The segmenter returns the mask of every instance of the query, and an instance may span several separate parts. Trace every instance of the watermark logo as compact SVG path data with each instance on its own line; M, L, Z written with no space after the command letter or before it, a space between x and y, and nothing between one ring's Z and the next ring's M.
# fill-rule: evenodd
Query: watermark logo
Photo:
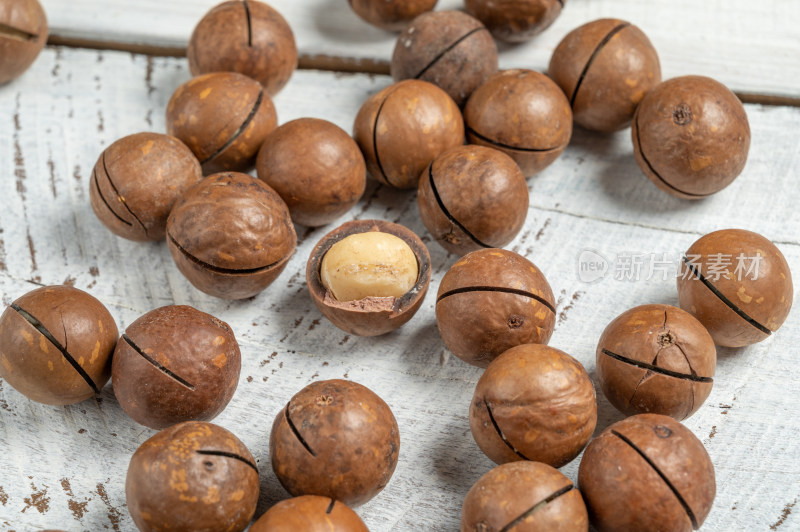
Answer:
M594 283L604 278L607 274L609 270L609 261L601 254L595 250L585 249L580 254L578 260L578 276L579 280L585 283Z

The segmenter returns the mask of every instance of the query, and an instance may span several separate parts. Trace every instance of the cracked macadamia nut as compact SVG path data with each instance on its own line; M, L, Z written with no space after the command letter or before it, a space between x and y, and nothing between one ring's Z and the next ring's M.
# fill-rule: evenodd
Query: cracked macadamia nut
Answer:
M272 427L269 447L273 470L284 488L292 495L319 495L335 499L351 506L357 506L370 500L388 484L397 464L400 442L398 425L388 405L371 390L357 383L343 380L316 381L305 387L292 398L276 417Z
M449 252L459 255L485 248L500 248L510 243L520 231L525 221L529 206L529 195L526 181L518 166L510 157L495 149L472 145L467 145L451 149L434 159L420 177L417 200L420 216L425 226L439 244Z
M103 304L91 295L71 286L49 286L36 289L23 295L7 307L0 318L0 378L31 400L50 405L67 405L86 400L99 392L111 376L111 357L118 333L114 319Z
M349 5L356 14L365 21L384 30L397 32L402 30L414 19L424 13L433 10L438 0L349 0Z
M495 148L509 155L519 166L525 176L530 177L550 165L563 151L572 136L572 114L569 102L559 87L545 75L531 70L516 69L498 72L472 93L464 109L464 118L469 143Z
M403 226L380 220L355 220L344 224L324 236L311 252L306 271L307 283L312 300L324 315L335 325L346 332L362 336L376 336L395 330L408 321L418 310L430 284L431 266L429 251L419 237Z
M174 206L167 223L167 243L174 262L183 275L198 289L212 296L229 299L243 299L257 295L274 281L284 269L296 247L296 235L287 206L277 193L258 179L246 174L227 172L210 176L191 189Z
M241 362L239 346L229 325L215 317L188 306L172 305L152 310L134 321L120 338L114 352L112 367L112 383L116 398L125 412L138 423L154 429L162 429L176 423L192 420L207 421L217 416L231 400L238 384Z
M529 40L549 27L559 15L566 0L465 0L465 5L468 12L483 22L495 38L511 43L517 43Z
M519 461L498 466L486 473L474 484L465 497L462 510L460 532L502 532L506 531L535 532L586 532L589 524L586 507L578 490L566 476L547 464L528 461Z
M580 362L562 351L540 344L525 344L511 348L492 361L478 382L469 410L470 427L473 437L483 452L497 464L520 460L542 462L554 467L561 467L574 459L587 444L593 433L597 419L597 408L595 392L588 374Z
M658 530L668 532L690 532L700 527L711 509L716 491L714 467L703 444L691 431L670 417L654 414L640 414L625 419L610 426L589 444L581 460L578 476L578 484L587 507L592 525L599 532L637 532L645 530Z
M331 498L313 495L306 495L289 499L279 502L273 506L256 521L250 529L251 532L370 532L357 513L344 504Z
M742 172L747 159L750 143L750 129L746 112L739 98L725 86L711 78L700 76L684 76L665 81L651 90L637 107L632 126L632 138L636 160L643 173L659 188L675 196L686 199L700 199L724 189Z
M363 195L366 184L366 169L363 157L358 146L349 134L337 126L327 121L313 118L301 118L280 126L267 137L259 152L256 165L258 177L277 192L286 203L294 222L308 226L320 226L331 222L347 212Z
M459 106L463 105L473 91L498 70L497 46L489 33L480 21L460 11L436 11L419 16L399 37L396 43L391 62L391 73L395 81L406 79L418 79L433 83L444 90Z
M267 136L277 125L277 115L271 99L258 82L241 74L229 72L216 72L193 78L177 88L167 105L166 122L168 134L176 137L187 145L199 160L206 174L227 170L247 170L253 166L259 149Z
M599 341L596 353L597 376L604 393L612 405L625 414L652 413L667 415L679 420L689 417L700 407L711 392L716 365L716 350L713 340L703 325L690 314L674 306L655 304L636 307L625 312L613 320L605 329Z
M419 176L431 161L441 153L464 142L464 124L459 108L448 94L432 83L418 80L405 80L389 86L367 99L358 112L354 125L354 137L364 156L369 174L380 183L401 189L411 189L417 187Z
M535 343L547 344L555 328L555 303L551 288L541 271L532 263L517 253L500 249L483 249L466 255L452 266L440 282L435 309L438 328L446 347L462 361L484 368L501 353L517 345Z
M738 229L727 229L710 233L697 240L686 252L677 282L680 305L682 309L690 313L704 325L717 345L731 347L742 347L762 341L779 329L789 315L794 296L791 271L783 254L772 242L757 233Z
M268 94L274 96L284 87L297 67L298 54L293 32L288 24L278 11L265 3L255 0L236 0L222 3L211 9L200 21L194 29L187 48L187 54L190 70L193 76L215 72L229 71L243 74L261 83Z
M604 132L613 132L629 126L637 106L649 90L661 82L660 62L656 51L647 37L638 27L622 20L614 19L601 19L580 26L565 36L554 51L549 64L548 74L562 89L570 102L575 122L588 129Z
M136 526L141 532L176 531L213 532L221 531L238 532L246 529L255 512L259 494L259 474L254 458L246 447L234 434L214 424L202 422L185 422L162 430L144 442L133 455L128 467L125 485L127 507Z
M137 241L160 240L164 238L167 218L175 202L191 187L201 181L203 177L200 165L193 153L179 140L171 136L154 133L138 133L120 139L103 151L95 165L89 185L91 206L98 219L117 236Z
M4 0L0 6L0 86L18 77L28 69L36 59L47 41L49 29L45 13L40 3L36 0Z

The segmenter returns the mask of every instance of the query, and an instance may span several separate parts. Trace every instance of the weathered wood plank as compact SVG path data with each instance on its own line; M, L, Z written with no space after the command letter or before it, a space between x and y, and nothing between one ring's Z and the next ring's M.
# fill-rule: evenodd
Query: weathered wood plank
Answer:
M358 510L373 531L457 529L462 498L473 482L493 465L472 442L466 415L478 371L449 355L435 328L434 306L437 284L455 259L429 240L433 264L432 286L417 316L400 330L381 338L352 338L329 324L309 300L304 281L305 260L314 244L331 227L308 230L298 226L299 248L277 283L251 301L227 302L198 293L176 270L163 243L137 244L114 237L92 216L87 195L89 171L102 148L121 136L141 130L163 130L163 111L172 89L188 77L184 61L111 52L47 49L30 73L0 89L0 291L4 305L39 284L71 283L94 294L110 307L121 329L148 310L169 303L190 304L230 322L243 348L242 376L236 396L216 422L237 433L257 458L263 479L259 513L285 495L269 467L268 432L273 417L293 394L312 380L345 377L368 385L390 404L401 426L401 462L386 491ZM551 344L576 356L594 377L594 345L607 322L627 308L649 302L677 303L673 279L652 278L631 282L614 279L614 256L625 253L662 254L675 258L701 233L728 224L735 213L736 223L787 243L780 245L793 269L800 272L800 247L796 234L798 140L791 133L800 119L800 110L748 106L754 140L747 172L723 194L702 203L673 203L637 172L625 133L606 141L582 132L554 167L530 181L533 204L523 231L511 246L542 267L558 299L558 325ZM124 499L124 475L131 453L153 432L134 424L120 409L108 385L97 399L61 409L34 404L3 383L0 398L0 528L24 530L58 526L73 530L132 530ZM800 318L796 311L777 335L762 344L743 350L721 349L715 387L706 404L686 423L706 444L717 468L718 496L703 531L793 529L800 525L792 506L800 497L798 462L800 413L792 392L800 387L794 347L800 334ZM348 130L362 99L389 82L386 78L300 71L276 102L281 122L306 115L328 118ZM344 219L374 217L398 221L424 236L413 196L370 183L365 197ZM609 277L590 285L579 280L577 261L583 249L596 249L612 262ZM600 429L620 418L600 396ZM577 460L562 470L575 480Z

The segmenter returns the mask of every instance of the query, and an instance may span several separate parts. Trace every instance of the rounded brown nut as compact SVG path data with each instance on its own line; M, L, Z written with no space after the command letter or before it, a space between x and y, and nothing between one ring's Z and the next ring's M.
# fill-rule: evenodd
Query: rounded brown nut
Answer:
M519 166L525 176L529 177L542 170L549 165L561 154L571 138L572 130L572 114L569 103L560 88L546 76L534 71L517 69L498 72L472 93L463 111L469 143L492 147L509 155Z
M682 309L690 313L704 325L717 345L732 347L742 347L762 341L781 327L790 312L794 295L791 271L785 257L773 243L757 233L738 229L728 229L710 233L697 240L686 253L677 282L680 305Z
M93 211L100 221L117 236L137 241L160 240L164 238L167 218L173 205L188 189L202 180L203 176L199 162L190 150L175 137L155 133L139 133L117 140L101 154L94 168L90 184L90 200Z
M202 422L185 422L162 430L144 442L132 456L127 473L125 487L128 510L137 528L143 532L154 532L166 530L206 532L226 531L237 532L245 530L255 511L259 494L259 474L254 458L246 447L234 434L214 424Z
M509 349L492 361L478 382L469 410L470 428L476 443L487 456L498 464L521 460L541 462L554 467L561 467L574 459L586 445L594 432L597 419L597 406L594 388L584 367L571 356L557 349L539 344L524 344Z
M314 118L300 118L280 126L267 137L259 152L256 165L258 177L277 192L287 204L293 221L306 226L320 226L329 223L347 212L362 197L366 184L366 169L364 160L358 146L349 134L334 124L327 121Z
M612 405L625 414L652 413L667 415L679 420L689 417L700 407L711 392L716 365L716 348L707 330L690 314L676 307L657 304L636 307L625 312L613 320L605 329L599 341L596 353L597 376L604 393Z
M279 502L273 506L256 521L250 529L251 532L369 532L367 527L357 514L345 504L328 497L312 495L304 495Z
M464 126L460 110L453 100L441 89L431 83L418 80L406 80L394 84L371 96L360 108L354 123L354 137L364 156L369 174L381 183L400 189L416 188L421 173L436 156L450 148L464 144Z
M197 157L206 174L226 170L247 170L254 164L257 153L265 138L277 125L277 117L274 105L259 83L241 74L229 72L216 72L193 78L176 89L169 102L166 113L167 132L185 143Z
M440 283L435 309L438 329L447 347L454 355L468 363L485 368L493 360L505 351L520 344L547 343L555 328L555 302L550 286L542 273L535 265L519 254L501 249L484 249L467 254L450 268Z
M38 56L47 41L49 29L45 13L38 0L5 0L0 7L0 84L4 84L18 77L29 68Z
M423 13L433 10L438 0L348 0L350 6L357 15L370 24L389 31L401 31L414 19Z
M610 426L589 444L581 460L578 477L578 483L589 513L592 525L600 532L630 532L646 530L658 530L668 532L690 531L699 528L710 511L716 491L714 467L703 444L691 431L670 417L654 414L640 414L622 420Z
M311 383L296 394L276 417L272 427L269 444L272 467L283 487L292 495L319 495L333 498L351 506L357 506L370 500L388 484L397 464L400 441L398 424L388 405L377 395L365 386L345 380L328 380Z
M276 192L256 178L246 174L227 172L210 176L187 192L174 206L167 223L167 242L172 257L181 273L198 289L213 296L229 299L241 299L255 296L275 280L284 269L296 247L296 234L286 205Z
M530 532L579 532L588 530L588 519L586 507L579 492L568 478L551 466L538 462L520 461L500 465L482 476L467 493L463 505L460 532L496 532L507 531Z
M632 126L632 137L636 161L643 172L657 187L675 196L686 199L700 199L726 188L742 171L746 162L750 144L750 130L746 112L739 98L726 87L713 79L701 76L684 76L665 81L649 91L637 108Z
M225 322L189 306L171 305L152 310L135 320L120 338L114 352L112 367L112 383L115 395L123 410L138 423L154 429L162 429L171 425L189 420L208 421L217 416L230 401L237 387L241 364L240 351L232 330Z
M464 104L472 92L498 70L498 57L497 46L489 33L480 21L460 11L438 11L423 14L416 18L397 40L391 62L391 73L395 81L406 79L416 79L431 82L444 90L460 107Z
M431 267L431 259L426 246L416 234L401 225L381 220L355 220L346 223L331 231L320 240L312 251L306 268L306 279L311 297L318 309L335 325L348 333L363 336L376 336L395 330L411 319L420 307L430 283ZM418 274L417 279L413 286L400 297L367 297L353 301L339 302L328 289L323 285L320 272L323 259L333 245L351 235L375 231L385 233L402 239L416 256Z
M467 11L480 20L491 32L493 36L500 40L512 43L523 42L529 40L549 27L559 15L566 0L464 0Z
M278 11L265 3L255 0L236 0L221 3L210 10L195 27L188 44L187 53L190 70L193 76L215 72L229 71L243 74L261 83L270 96L277 94L286 84L297 67L298 54L293 32L288 24Z
M568 33L557 46L549 63L548 74L561 88L569 100L575 122L588 129L604 132L613 132L629 126L637 106L649 90L661 82L661 72L658 54L648 38L638 27L622 20L614 19L600 19L583 25Z
M111 370L110 360L118 333L114 319L102 303L88 293L69 286L47 286L30 291L13 302L0 317L0 378L31 400L50 405L62 405L73 404L87 399L99 392L109 379Z
M434 159L419 179L417 202L421 219L436 241L449 252L459 255L484 248L500 248L511 242L524 225L529 206L529 194L525 179L516 163L501 151L481 146L467 145L451 149Z

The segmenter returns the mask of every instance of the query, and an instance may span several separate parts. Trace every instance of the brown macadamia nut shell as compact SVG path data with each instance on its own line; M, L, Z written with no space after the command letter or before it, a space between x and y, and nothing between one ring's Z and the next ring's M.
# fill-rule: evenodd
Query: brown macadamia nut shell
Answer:
M49 30L45 13L40 3L36 0L4 0L0 6L0 25L2 29L0 33L0 86L18 77L28 69L36 59L46 43Z
M162 430L144 442L133 455L128 467L125 485L127 507L136 526L141 532L154 532L166 530L204 532L230 531L237 532L245 530L255 512L259 494L259 474L254 458L244 444L234 435L222 427L206 422L185 422Z
M276 191L286 203L293 221L303 225L315 227L329 223L347 212L363 195L366 185L366 166L358 145L345 131L328 121L312 118L303 118L283 124L267 136L259 152L256 165L259 178Z
M372 391L360 384L343 380L316 381L304 388L293 397L275 418L270 437L270 453L273 470L284 488L292 495L320 495L336 499L350 506L363 504L379 493L389 482L397 464L400 442L398 425L388 405Z
M464 109L464 118L469 143L491 147L504 152L516 161L526 178L534 175L549 165L561 154L571 138L572 130L572 114L569 103L560 88L545 75L531 70L516 69L498 72L472 93Z
M171 136L154 133L138 133L120 139L103 151L95 165L90 183L90 201L93 211L101 222L116 235L135 241L162 240L165 236L167 218L173 205L184 192L202 180L203 176L200 164L194 155L182 142Z
M277 115L271 99L258 82L241 74L230 72L215 72L191 79L176 89L167 106L166 123L168 134L176 137L187 145L199 160L206 174L227 170L247 170L254 164L257 153L267 135L277 126Z
M571 462L587 444L595 429L597 418L597 406L594 388L584 367L575 359L562 351L540 344L525 344L511 348L492 361L478 382L469 410L470 428L475 441L486 455L498 464L521 460L541 462L557 468Z
M330 498L313 495L306 495L281 501L274 505L256 521L250 529L251 532L370 532L357 513L345 504Z
M421 219L436 241L449 252L459 255L485 248L500 248L511 242L521 230L527 216L529 205L529 195L526 181L519 168L512 159L500 151L482 146L468 145L451 149L434 159L419 179L417 202Z
M501 353L519 344L548 343L555 326L555 303L551 288L541 271L527 259L513 252L500 249L484 249L467 254L450 268L440 283L435 310L438 329L448 349L465 362L484 368Z
M762 341L779 329L789 315L794 297L792 277L787 261L780 251L771 241L754 232L737 229L727 229L710 233L697 240L687 251L681 273L677 280L680 307L691 314L703 324L717 345L731 347L742 347ZM748 271L756 263L758 270ZM736 271L741 261L743 270Z
M453 100L441 89L431 83L418 80L405 80L389 86L367 99L358 112L354 124L354 137L364 156L369 174L379 182L400 189L411 189L417 186L420 174L435 157L450 148L464 144L464 125L460 110Z
M133 322L118 341L112 364L112 383L116 398L125 412L138 423L154 429L162 429L174 424L190 420L207 421L217 416L231 400L238 385L241 363L240 349L230 326L215 317L188 306L171 305L152 310Z
M286 84L298 65L298 53L293 33L289 25L279 12L267 4L256 0L235 0L221 3L210 10L200 21L194 29L188 44L187 54L190 70L193 76L214 72L231 71L246 75L262 84L269 95L274 97Z
M111 357L118 333L114 319L102 303L88 293L69 286L49 286L36 289L25 294L12 303L0 317L0 378L31 400L50 405L63 405L72 404L88 399L100 391L109 379L111 371Z
M495 38L510 43L518 43L528 41L549 27L559 15L566 0L465 0L465 5L468 12L483 22Z
M414 19L424 13L433 10L438 0L348 0L350 7L360 18L376 27L389 31L397 32L401 31Z
M210 176L187 192L172 210L167 223L167 243L175 264L184 276L198 289L213 296L230 299L241 299L255 296L273 282L284 269L296 247L296 234L286 205L276 192L256 178L246 174L227 172Z
M703 444L691 431L670 417L654 414L639 414L613 424L590 443L583 455L578 474L578 483L589 513L592 525L600 532L630 532L646 530L683 531L687 532L700 527L711 509L716 491L714 467Z
M659 188L675 196L686 199L700 199L726 188L742 171L746 162L750 144L750 130L746 112L739 98L726 87L713 79L701 76L684 76L665 81L651 90L637 107L632 126L632 137L635 158L643 173Z
M401 225L381 220L353 220L338 227L323 237L312 251L306 267L306 278L310 296L319 310L337 327L351 334L362 336L376 336L390 332L398 328L411 319L418 310L424 298L430 283L431 261L427 247L417 235ZM333 245L350 235L370 231L380 231L400 238L410 247L417 259L418 273L417 281L411 289L399 298L385 297L371 297L349 302L340 302L323 286L320 275L320 269L323 257Z
M580 26L565 36L556 48L549 63L548 74L562 89L570 102L575 122L588 129L609 133L629 126L637 106L649 90L661 82L661 70L657 52L645 34L636 26L618 19L601 19Z
M605 329L599 341L596 353L597 376L604 393L612 405L625 414L653 413L667 415L678 420L685 419L697 411L711 392L716 365L716 350L713 340L703 325L690 314L674 306L654 304L636 307L625 312L613 320Z

